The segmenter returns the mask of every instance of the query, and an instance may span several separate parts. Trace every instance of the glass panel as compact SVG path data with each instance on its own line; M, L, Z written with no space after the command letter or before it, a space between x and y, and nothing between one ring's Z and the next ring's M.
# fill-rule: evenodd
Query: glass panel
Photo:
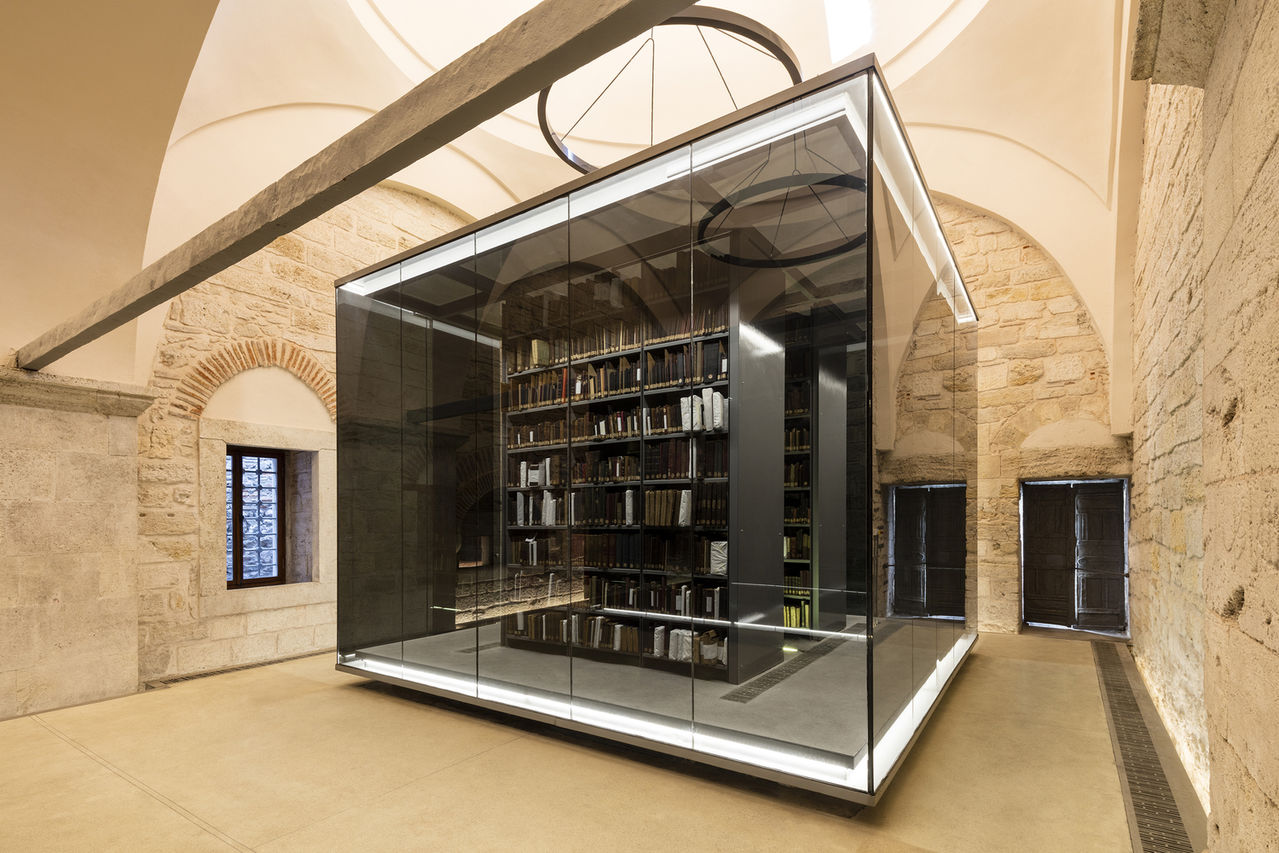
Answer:
M404 572L404 661L406 670L424 673L474 692L476 670L476 592L489 578L475 546L478 529L491 523L491 499L480 491L495 488L489 440L475 429L478 414L492 407L492 384L477 373L476 288L471 254L465 251L459 260L439 265L419 263L420 274L405 278L400 288L403 323L402 397L404 406L402 492L402 540Z
M401 425L405 416L401 393L401 321L397 290L384 286L398 283L398 268L393 275L381 278L382 288L340 288L337 293L337 386L342 389L338 409L338 587L338 651L345 656L362 649L376 666L391 666L385 671L398 674L403 633L401 526ZM274 506L267 506L267 517L274 517Z
M956 644L966 635L955 626L964 616L969 511L965 488L971 468L961 444L975 445L975 423L970 412L957 416L957 390L963 383L970 398L975 352L964 355L965 375L956 373L959 327L971 323L972 313L931 204L886 95L877 81L873 88L874 165L872 191L873 200L874 408L874 441L879 461L875 516L889 534L879 556L874 594L873 686L874 784L884 780L938 695L960 652ZM922 483L932 485L897 487L896 483Z
M723 755L764 755L776 766L839 785L865 786L866 720L866 623L861 615L866 568L866 214L865 77L732 128L725 136L693 144L696 249L694 301L700 313L726 305L728 432L728 596L733 625L728 630L728 686L700 678L695 684L695 746ZM700 487L714 495L712 482Z
M696 646L692 614L701 606L702 585L697 573L695 499L691 464L695 437L703 427L682 414L699 390L694 379L691 293L689 149L683 148L615 178L633 191L621 198L593 186L569 197L573 281L571 287L570 515L573 585L582 584L584 597L574 603L571 617L583 630L572 639L573 718L588 721L605 719L664 742L689 745L692 710L691 678Z
M242 459L242 467L244 471L257 471L259 461L257 457L245 456Z
M569 570L567 430L569 389L569 285L567 205L562 198L476 234L476 280L480 290L481 372L499 398L499 411L486 410L483 431L501 500L491 500L486 530L497 558L488 581L489 603L478 617L479 695L566 717L571 680L569 652L573 639L587 636L587 626L570 606L583 598L582 583Z
M276 472L277 468L277 462L274 458L268 457L264 457L259 460L259 470L263 472Z

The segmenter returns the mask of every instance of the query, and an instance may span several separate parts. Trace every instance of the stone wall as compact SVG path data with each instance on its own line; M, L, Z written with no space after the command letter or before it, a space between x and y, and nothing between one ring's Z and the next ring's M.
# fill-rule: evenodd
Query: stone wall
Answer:
M1019 483L1024 479L1127 476L1131 464L1128 443L1111 435L1109 421L1108 359L1091 318L1076 291L1057 266L1031 239L1004 221L954 202L941 202L937 208L979 316L976 359L976 523L977 627L983 631L1018 632L1021 620ZM972 440L972 426L960 423L961 444ZM912 420L908 412L901 420L908 425Z
M135 571L137 516L136 418L152 400L139 388L82 381L6 369L0 371L0 719L126 694L137 690L138 621Z
M1204 294L1199 254L1203 233L1202 90L1156 85L1149 92L1145 130L1146 152L1139 220L1133 314L1134 366L1134 423L1130 545L1133 656L1206 810L1209 790L1208 751L1204 697L1204 595L1202 579L1204 546L1203 417L1202 409Z
M1279 836L1279 703L1279 469L1279 195L1279 96L1279 3L1237 2L1229 7L1204 87L1203 282L1203 470L1205 485L1203 589L1207 607L1205 623L1205 694L1211 786L1211 836L1214 850L1275 850Z
M316 500L310 518L329 529L312 531L316 548L310 581L266 588L227 591L221 539L221 456L228 440L248 440L224 423L204 430L199 414L219 385L242 370L269 365L284 367L309 386L333 413L334 351L334 280L462 224L453 214L414 195L386 187L374 187L173 300L156 352L151 383L157 400L139 421L139 479L138 655L142 680L146 681L329 648L335 646L333 492L317 485L333 478L332 436L249 430L260 442L314 454L310 480Z

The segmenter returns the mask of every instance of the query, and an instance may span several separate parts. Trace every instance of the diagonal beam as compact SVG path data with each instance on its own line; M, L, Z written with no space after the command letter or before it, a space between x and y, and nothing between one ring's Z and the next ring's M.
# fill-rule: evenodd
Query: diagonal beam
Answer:
M240 261L276 239L388 177L585 64L687 7L691 0L546 0L251 198L248 202L138 273L125 284L17 351L17 366L36 371Z

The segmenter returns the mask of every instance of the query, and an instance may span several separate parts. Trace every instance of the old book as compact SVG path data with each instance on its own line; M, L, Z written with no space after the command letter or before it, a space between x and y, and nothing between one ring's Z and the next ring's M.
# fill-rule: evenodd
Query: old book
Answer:
M710 561L709 570L710 574L719 575L726 575L728 566L728 541L712 541L710 544Z
M691 396L688 398L692 416L692 430L695 432L703 430L704 426L703 407L702 398L699 396Z
M692 525L692 492L688 489L684 489L679 491L678 526L686 526Z
M548 366L551 362L550 347L547 341L539 339L533 339L531 342L531 366L536 367Z
M693 427L692 402L692 397L682 397L680 400L681 428L685 431L691 431Z
M712 388L703 388L701 392L701 397L703 421L703 425L705 429L712 429L717 428L714 419L714 408L713 404L715 392Z
M635 523L634 516L634 489L627 489L624 494L624 524L631 525Z
M723 394L718 391L713 391L712 396L712 421L711 425L714 430L721 430L724 428L726 409L726 400Z

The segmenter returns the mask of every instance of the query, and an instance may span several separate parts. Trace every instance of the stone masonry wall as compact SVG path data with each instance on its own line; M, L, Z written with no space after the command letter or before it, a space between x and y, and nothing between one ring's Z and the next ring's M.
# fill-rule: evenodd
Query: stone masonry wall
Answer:
M1204 547L1203 413L1202 409L1204 296L1199 251L1203 235L1202 187L1203 181L1202 90L1154 84L1149 91L1145 129L1145 160L1139 220L1133 312L1134 416L1130 560L1133 651L1138 667L1206 810L1209 790L1208 750L1204 696L1204 619L1203 563Z
M139 389L4 369L0 371L0 719L127 694L137 690L137 603L135 570L137 515L136 419L151 399Z
M977 394L976 452L977 456L976 519L977 627L983 631L1017 632L1021 625L1019 481L1038 478L1126 476L1131 469L1128 443L1112 437L1109 426L1108 359L1091 318L1073 286L1056 265L1031 239L1005 222L954 202L941 202L937 209L978 313L976 382ZM902 423L911 423L908 401Z
M1203 283L1203 468L1205 487L1203 587L1207 608L1205 623L1205 695L1211 787L1210 841L1214 850L1275 850L1279 848L1279 689L1279 344L1279 45L1279 3L1237 2L1230 4L1204 88Z
M269 364L284 367L306 382L333 412L334 352L334 280L462 224L453 214L414 195L387 187L376 187L272 243L263 250L173 300L157 350L150 384L158 399L140 419L138 437L139 564L138 569L139 667L143 681L266 660L335 646L335 577L312 577L310 582L246 590L225 590L225 568L201 556L200 460L202 443L207 465L217 460L207 441L201 442L199 412L220 383L245 368ZM215 507L206 507L205 520L212 519Z

